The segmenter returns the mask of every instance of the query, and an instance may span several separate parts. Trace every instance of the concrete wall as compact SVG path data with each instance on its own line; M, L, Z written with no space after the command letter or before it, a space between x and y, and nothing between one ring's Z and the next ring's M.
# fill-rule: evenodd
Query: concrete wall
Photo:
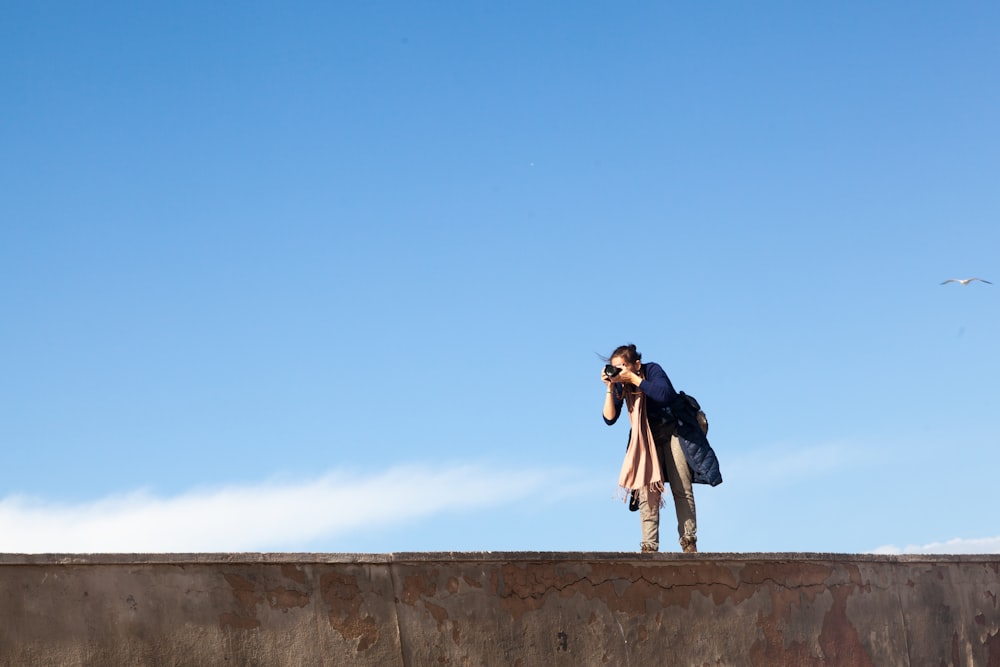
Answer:
M149 555L0 555L0 665L554 665L949 665L1000 667L1000 556L900 557L814 554L423 553L371 555L319 554Z

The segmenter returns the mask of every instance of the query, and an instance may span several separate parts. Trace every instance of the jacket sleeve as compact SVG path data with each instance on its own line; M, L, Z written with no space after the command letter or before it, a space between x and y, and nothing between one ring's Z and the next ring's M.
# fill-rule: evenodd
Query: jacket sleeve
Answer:
M677 395L663 368L657 364L649 364L644 367L646 371L645 377L639 385L639 389L651 400L660 403L669 404Z

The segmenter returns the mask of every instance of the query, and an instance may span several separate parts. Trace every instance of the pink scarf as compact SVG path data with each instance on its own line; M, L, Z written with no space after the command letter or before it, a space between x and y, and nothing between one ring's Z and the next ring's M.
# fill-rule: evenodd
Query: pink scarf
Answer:
M631 490L646 489L651 492L663 493L664 489L664 482L652 434L647 417L645 396L641 391L626 387L624 398L630 415L631 433L619 480L619 487L626 492L626 498Z

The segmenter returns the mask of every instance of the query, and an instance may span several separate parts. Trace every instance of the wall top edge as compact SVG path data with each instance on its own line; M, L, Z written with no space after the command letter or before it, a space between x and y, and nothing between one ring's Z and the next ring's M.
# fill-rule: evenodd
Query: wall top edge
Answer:
M34 565L143 565L244 564L356 564L498 562L522 563L543 562L623 562L645 563L677 561L695 563L802 562L883 563L1000 563L1000 554L932 554L910 555L803 552L703 552L695 554L669 553L640 554L635 552L476 551L472 552L313 553L273 552L195 553L57 553L34 554L0 553L0 566Z

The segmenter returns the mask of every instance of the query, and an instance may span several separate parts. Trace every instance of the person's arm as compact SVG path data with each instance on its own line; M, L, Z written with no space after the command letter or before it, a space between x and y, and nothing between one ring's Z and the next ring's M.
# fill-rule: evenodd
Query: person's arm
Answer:
M617 385L606 382L606 391L603 412L603 416L606 424L613 425L619 417L621 412L623 394L620 390Z
M650 399L655 402L667 404L671 402L676 395L676 393L665 371L657 363L645 366L645 376L637 386Z
M659 403L667 403L673 399L676 394L664 370L657 364L642 365L643 377L624 368L617 378L623 383L630 384L638 388L652 401Z

